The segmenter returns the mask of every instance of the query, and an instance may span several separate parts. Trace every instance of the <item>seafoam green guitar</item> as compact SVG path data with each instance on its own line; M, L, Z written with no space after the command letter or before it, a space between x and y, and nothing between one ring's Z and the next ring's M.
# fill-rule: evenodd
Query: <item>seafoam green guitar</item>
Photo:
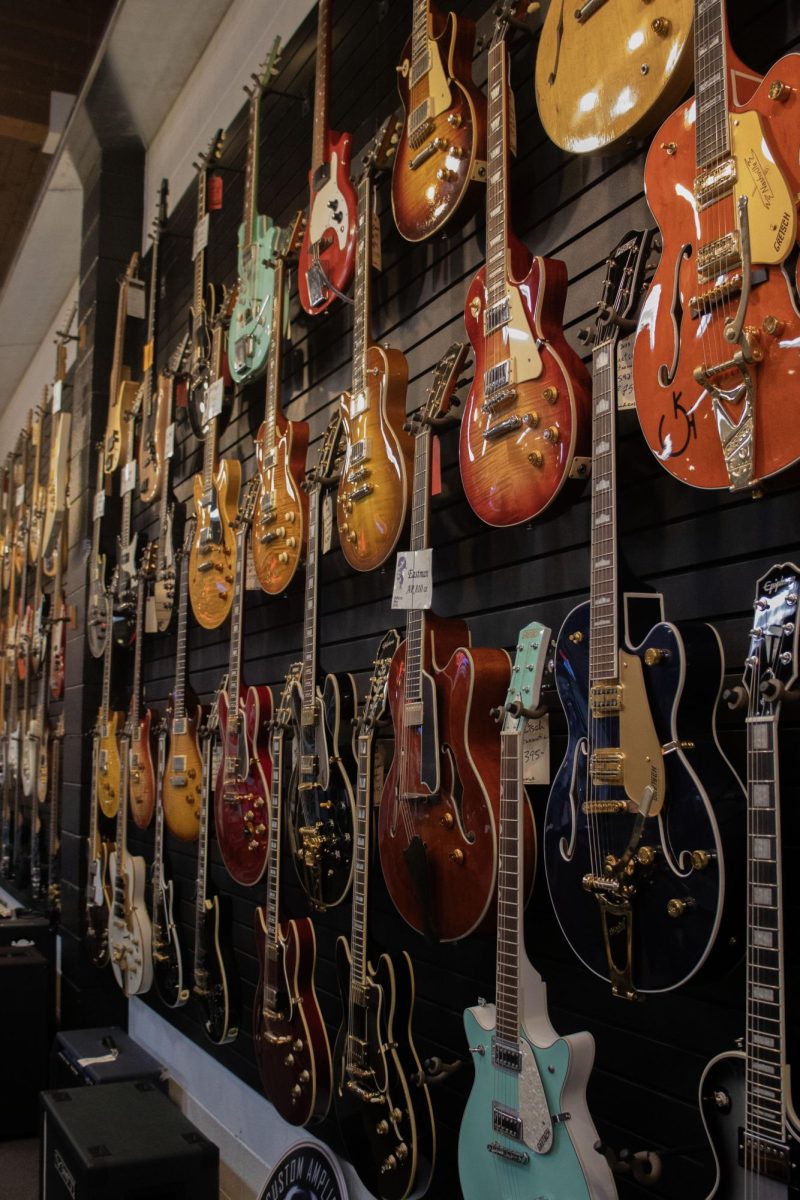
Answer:
M475 1082L462 1120L459 1142L459 1170L464 1200L534 1200L614 1200L617 1194L608 1162L593 1148L598 1137L586 1105L585 1091L594 1056L594 1041L588 1032L559 1038L549 1021L545 984L526 957L523 926L524 897L521 829L526 800L523 782L523 739L526 722L537 707L551 631L535 621L521 631L505 709L501 741L501 772L496 989L496 1006L484 1003L465 1012L465 1028L475 1067Z
M271 77L277 73L280 51L280 38L276 36L269 54L258 73L252 76L254 86L245 88L249 98L249 127L244 196L244 213L238 240L238 265L239 285L238 294L228 333L228 357L230 373L236 384L254 379L264 372L272 333L275 272L273 264L281 231L269 217L257 213L258 169L258 148L260 133L260 114L262 95Z

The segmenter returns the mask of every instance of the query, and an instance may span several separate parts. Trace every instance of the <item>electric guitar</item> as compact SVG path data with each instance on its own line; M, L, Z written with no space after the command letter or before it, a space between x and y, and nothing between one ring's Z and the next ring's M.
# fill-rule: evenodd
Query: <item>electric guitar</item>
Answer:
M173 612L176 576L173 530L174 524L174 505L171 494L171 464L174 451L174 443L171 454L167 445L157 441L156 446L160 446L162 479L160 489L158 527L158 548L153 591L156 627L159 632L164 632L170 625ZM164 413L165 432L174 416L174 384L186 352L188 333L179 342L169 361L167 368L159 374L157 408L159 413Z
M562 326L568 275L563 261L533 256L515 236L510 225L510 153L512 142L511 95L506 37L517 4L504 3L497 18L489 51L488 104L488 178L486 194L486 262L470 284L465 307L465 326L475 355L475 373L461 425L459 450L461 475L466 498L477 515L489 525L506 526L527 521L546 511L571 478L584 479L588 473L589 379L584 365L566 342Z
M30 515L28 531L28 564L35 565L41 556L41 552L45 497L45 491L40 481L42 448L44 425L48 407L48 390L45 386L41 405L36 411L32 428L32 442L34 449L34 462L31 489Z
M47 671L41 670L37 685L36 702L32 713L28 713L21 748L20 771L23 794L29 799L39 791L39 778L42 752L44 756L45 772L45 796L46 792L47 744L49 734L46 715ZM46 655L46 634L43 648Z
M235 881L247 887L259 881L265 869L271 834L266 819L272 769L267 738L269 724L272 718L272 696L269 687L259 686L242 687L241 666L243 650L243 618L247 557L247 542L259 481L254 477L247 486L236 524L236 561L228 674L218 696L218 714L222 755L215 786L214 804L215 832L226 869Z
M104 652L101 700L97 724L97 766L95 774L98 801L103 815L110 819L116 817L121 795L127 798L127 789L123 794L121 787L120 735L125 721L125 713L111 710L110 699L112 655L114 638L107 638ZM111 599L109 595L107 602L109 614L111 610Z
M330 1047L314 984L316 942L313 924L308 918L280 921L280 883L284 782L289 754L284 758L287 734L291 719L291 694L302 673L302 663L296 663L288 673L271 729L272 778L268 819L270 838L265 905L256 908L254 932L261 973L253 1009L255 1053L263 1090L282 1117L292 1125L306 1125L327 1115L331 1099L332 1073Z
M214 742L219 729L218 700L216 696L202 733L204 741L203 758L203 793L198 840L198 846L193 975L192 994L200 1007L204 1031L211 1041L217 1045L229 1043L237 1038L240 1006L238 973L235 968L227 939L223 935L223 926L229 925L228 913L223 907L225 900L217 895L209 896L207 883L208 817L211 800Z
M56 371L53 386L53 409L56 409L56 393L59 397L58 412L54 411L51 423L51 445L42 534L42 549L45 573L51 577L56 571L55 555L66 512L68 491L71 424L71 413L63 408L63 393L67 370L67 344L71 336L69 331L77 313L77 303L68 317L65 328L59 335L56 353Z
M102 785L100 769L100 751L102 723L98 722L92 740L92 778L91 776L87 882L85 897L85 933L84 938L90 960L95 967L104 968L109 961L108 922L111 903L108 874L109 843L102 835L100 827L100 810L99 801ZM110 663L112 642L109 637L104 662L104 679L106 659Z
M60 806L61 784L61 761L64 732L64 718L61 712L51 733L50 745L47 870L47 895L48 907L51 917L58 918L61 910L60 883Z
M164 829L163 784L166 766L166 730L162 727L159 732L157 761L154 854L151 875L152 901L151 907L152 927L151 944L154 980L159 997L165 1005L172 1008L181 1007L189 998L189 989L185 986L182 951L175 921L173 881L167 876L163 848Z
M193 534L194 518L190 516L186 524L184 545L179 556L179 591L175 678L170 704L169 741L162 791L164 815L168 829L182 841L192 841L198 836L203 802L203 762L198 738L202 719L202 709L191 691L187 706L188 554Z
M255 379L263 373L271 340L282 330L282 309L277 312L277 325L273 302L275 279L274 259L276 246L281 232L271 219L257 212L258 188L258 152L260 136L260 114L263 94L271 78L277 74L281 51L280 37L276 37L269 53L257 74L252 74L253 86L244 88L249 100L249 127L245 170L243 219L238 236L238 292L228 331L227 355L230 374L235 383L239 384Z
M128 292L133 280L138 280L139 253L134 251L125 273L119 280L119 287L114 346L109 386L109 405L103 451L104 474L111 474L130 460L127 450L123 448L125 420L138 393L139 385L130 379L130 368L123 364L125 332L128 308Z
M395 151L390 141L394 122L388 121L365 161L365 168L358 185L358 225L353 334L353 390L342 397L341 407L346 450L337 492L337 522L342 552L350 565L360 571L372 570L384 563L394 549L407 519L410 465L414 442L404 428L408 364L402 352L373 342L371 335L371 276L376 232L373 171Z
M103 657L107 640L109 636L107 576L107 564L106 555L100 551L101 522L105 510L106 488L104 474L103 443L97 443L97 471L96 486L93 498L93 515L92 540L89 558L89 574L86 604L86 633L90 653L96 658Z
M143 857L130 855L127 850L127 806L125 802L129 784L129 744L126 730L120 739L121 771L121 799L118 807L115 846L109 858L109 877L112 900L108 926L110 960L115 979L127 997L146 993L152 984L153 972L150 918L146 906L146 865ZM143 575L138 582L137 590L142 593L145 583Z
M235 541L233 525L236 516L241 485L241 464L235 459L217 460L217 443L221 402L224 388L222 372L223 334L235 296L235 290L227 298L213 324L210 373L214 381L209 391L211 401L208 406L207 428L203 449L203 473L194 477L193 486L195 529L189 560L189 591L192 609L199 624L208 629L218 628L228 616L232 606L235 563Z
M498 885L502 898L497 917L496 1006L483 1001L465 1012L465 1030L475 1069L475 1080L461 1123L459 1139L459 1173L464 1200L515 1200L520 1196L546 1195L551 1200L616 1200L616 1190L607 1159L594 1149L598 1137L584 1098L594 1056L594 1040L587 1031L559 1038L548 1017L546 985L527 957L524 933L525 879L526 874L523 823L529 806L523 782L523 742L526 720L536 715L542 678L549 650L550 630L534 621L520 631L510 685L503 710Z
M392 184L392 207L397 227L402 236L413 243L440 232L460 209L464 217L477 205L486 179L487 110L485 96L472 80L472 63L475 39L475 24L467 18L451 12L444 17L430 0L413 0L413 30L397 69L399 92L406 116L394 166Z
M422 609L408 609L405 639L392 661L388 687L394 734L394 757L385 778L379 814L379 851L384 878L393 903L406 921L433 942L459 939L490 922L495 894L500 751L498 728L487 715L503 702L511 665L505 651L470 648L470 634L463 620L442 619ZM455 342L438 365L428 399L414 422L415 452L410 551L417 554L428 548L432 428L446 423L466 350ZM524 831L531 844L529 863L534 864L532 819L528 813Z
M747 710L748 815L746 1028L743 1049L716 1056L706 1067L699 1086L700 1108L715 1159L716 1180L707 1200L786 1200L797 1196L800 1177L800 1124L792 1101L790 1068L787 1062L787 1011L785 989L784 923L789 917L783 901L782 841L778 743L779 719L783 701L797 699L798 653L798 597L800 593L800 570L793 562L774 565L758 582L743 683L732 691L731 707Z
M187 365L187 409L194 435L201 439L205 437L208 426L208 395L210 387L217 378L225 378L226 365L222 363L220 355L212 355L213 328L217 314L217 293L213 285L206 284L205 273L206 244L211 215L208 205L208 171L220 156L225 135L220 128L213 137L206 152L198 156L198 160L194 165L197 172L197 216L195 233L198 243L194 253L193 292L188 329L190 341ZM220 412L226 418L228 411L224 381L220 401ZM205 236L197 238L198 231L205 231Z
M112 615L112 636L118 645L128 647L135 637L135 625L137 578L136 566L138 542L138 532L131 532L133 498L136 485L136 461L134 453L134 431L140 403L138 397L126 410L123 420L125 467L121 475L122 512L116 548L116 562L112 576L111 593L113 598Z
M339 1126L349 1155L365 1187L382 1200L401 1200L425 1195L433 1172L436 1140L432 1106L425 1082L413 1087L410 1077L425 1078L413 1041L414 972L409 954L403 950L394 960L384 953L374 968L368 958L368 910L373 771L373 739L385 709L389 669L400 638L393 629L382 638L373 666L369 691L356 724L358 771L356 811L355 868L351 937L337 939L336 960L344 1016L334 1048L334 1102Z
M298 273L298 294L303 309L312 315L326 310L337 296L341 298L348 290L353 277L357 214L357 202L350 176L352 141L350 133L336 133L329 128L330 77L331 65L331 12L333 0L319 0L311 168L309 174L309 198L308 215L300 255Z
M28 557L24 568L23 589L24 594L22 627L18 649L18 664L23 680L28 669L38 672L42 657L42 640L45 622L44 617L46 603L43 591L43 566L41 556L38 552L34 560L36 564L33 593L29 598L26 590L27 582L27 564L30 559L30 540L35 536L40 544L41 538L39 490L37 480L40 461L43 426L42 410L36 410L32 426L32 442L35 447L33 484L31 490L30 518L28 528ZM38 533L34 533L38 526Z
M64 559L66 550L66 539L65 526L62 524L53 555L55 562L55 576L51 598L48 625L49 665L48 669L50 693L51 699L58 700L63 695L65 678L66 633L68 620L68 613L63 584Z
M298 214L291 230L279 245L274 268L273 327L277 332L271 339L268 353L265 416L256 439L256 459L261 481L252 527L251 548L255 573L263 590L272 595L283 593L294 577L305 548L308 503L303 484L309 432L308 422L287 422L281 411L280 396L283 350L279 319L286 297L286 261L296 250L296 242L302 227L302 214Z
M741 784L720 749L716 734L715 711L724 670L720 638L707 623L657 623L636 647L625 630L624 601L619 583L616 472L617 347L621 333L630 328L642 295L650 235L632 232L610 254L596 322L593 350L593 432L590 599L567 615L557 639L554 676L568 725L568 749L552 785L545 817L544 856L548 885L562 931L578 957L597 975L610 981L615 995L633 1000L640 993L669 991L693 977L702 967L723 966L739 954L735 899L743 868L743 798Z
M1 566L0 575L0 588L3 594L7 591L10 582L11 564L11 550L13 542L14 512L15 507L13 492L14 487L13 476L13 468L14 454L9 452L6 456L2 472L2 492L0 492L0 562Z
M552 142L571 153L607 152L631 146L636 139L650 132L686 93L692 79L692 0L677 0L654 11L633 0L610 4L602 0L585 0L577 5L555 0L547 10L539 40L535 77L536 100L542 125Z
M138 486L140 499L145 503L151 503L160 493L164 472L164 443L171 412L171 391L167 398L159 385L154 397L155 348L156 319L159 285L159 253L161 237L166 228L168 180L162 179L156 216L152 223L151 240L152 244L146 338L143 354L142 398L139 405L142 417L138 450Z
M669 117L652 140L645 167L645 192L662 234L662 255L639 319L633 357L633 378L638 416L647 443L661 465L680 480L698 488L750 489L800 459L800 427L786 416L786 398L796 386L796 347L800 333L800 282L797 275L798 199L800 188L797 140L800 85L800 54L782 58L762 79L747 70L733 52L728 34L724 0L694 0L695 97Z
M348 728L355 713L356 694L353 676L327 674L320 687L317 656L319 523L322 493L334 483L340 454L341 418L337 411L328 422L316 465L308 482L308 538L304 603L302 679L293 688L292 707L294 746L294 765L289 787L288 830L292 858L301 884L313 907L321 910L342 902L350 887L352 875L354 804L351 777L354 769Z
M33 436L34 410L30 410L27 421L20 434L17 452L14 457L13 480L15 494L14 513L14 526L11 558L14 572L20 576L27 563L27 546L31 515L28 500L28 492L27 483L31 442Z
M144 581L144 586L137 586L137 594L134 641L134 662L131 698L126 727L130 755L129 768L129 790L127 795L135 825L141 829L147 828L152 820L156 802L156 783L152 749L154 732L159 722L158 714L143 705L142 684L142 660L144 633L144 614L147 584L153 575L156 549L155 542L145 548L139 568L139 575Z

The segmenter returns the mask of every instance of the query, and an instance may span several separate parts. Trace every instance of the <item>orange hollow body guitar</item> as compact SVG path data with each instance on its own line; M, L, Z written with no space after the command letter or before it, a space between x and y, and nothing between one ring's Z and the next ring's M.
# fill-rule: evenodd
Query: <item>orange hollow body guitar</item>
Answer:
M646 441L663 467L685 483L702 488L748 489L800 460L800 426L796 382L800 358L800 294L797 270L797 201L800 189L797 143L800 126L800 54L786 55L761 81L735 58L728 39L724 0L705 0L695 6L695 52L697 96L666 120L651 145L645 168L646 196L662 234L664 248L639 320L634 349L633 372L637 412Z
M588 476L589 376L582 362L565 340L562 323L567 284L567 269L561 261L532 256L511 231L508 207L510 125L508 66L504 21L498 20L489 53L489 136L486 233L487 259L470 286L465 307L465 324L475 355L475 375L460 429L460 468L465 494L475 513L489 525L508 526L535 518L553 502L571 476Z
M394 165L392 184L392 207L398 231L409 241L418 241L440 231L460 207L465 217L478 201L486 178L486 99L472 81L472 60L475 37L475 23L451 12L444 17L429 0L414 0L413 29L398 70L398 88L406 115Z

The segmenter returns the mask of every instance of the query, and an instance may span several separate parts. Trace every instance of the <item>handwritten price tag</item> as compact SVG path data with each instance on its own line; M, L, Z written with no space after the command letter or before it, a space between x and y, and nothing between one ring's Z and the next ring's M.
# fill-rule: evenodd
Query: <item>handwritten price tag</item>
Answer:
M98 520L103 516L105 509L105 500L106 498L104 490L100 490L94 495L93 516L94 520Z
M24 503L25 497L25 485L24 483L17 486L15 493L15 507L18 508Z
M397 556L392 601L392 608L401 609L426 609L431 607L433 586L432 579L432 549L399 552Z
M63 380L58 380L53 383L52 402L52 412L55 414L61 411L62 403Z
M323 528L322 531L322 554L327 554L331 548L332 540L333 518L333 504L332 497L330 492L326 492L323 500L322 515Z
M206 212L204 216L195 226L193 238L193 244L192 257L194 261L200 252L206 247L208 243L210 219L210 213Z
M173 422L166 428L165 439L165 445L164 452L165 458L169 459L173 457L175 446L175 423Z
M120 495L123 496L134 489L136 482L136 460L134 459L124 466L122 472L120 490Z
M128 285L127 308L127 315L132 318L141 319L145 318L145 286L144 281L136 280L131 280Z
M207 419L210 420L219 416L222 411L224 396L224 380L220 378L210 385L207 394Z
M527 720L523 737L523 782L528 784L550 785L549 723L549 714L545 713L542 717Z
M617 404L619 410L633 409L635 405L632 376L633 346L634 335L632 334L619 340L617 347L617 361L618 381Z

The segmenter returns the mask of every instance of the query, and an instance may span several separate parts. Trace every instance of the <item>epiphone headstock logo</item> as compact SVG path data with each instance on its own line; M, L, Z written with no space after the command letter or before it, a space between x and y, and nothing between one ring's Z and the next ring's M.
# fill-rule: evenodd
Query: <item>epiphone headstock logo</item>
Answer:
M318 1143L302 1142L297 1144L277 1163L260 1195L258 1200L347 1200L347 1190L338 1164L326 1147Z
M67 1190L72 1197L75 1197L76 1191L75 1179L67 1167L62 1157L57 1149L54 1149L53 1156L53 1163Z
M764 583L763 588L764 592L768 595L773 595L784 588L791 585L793 581L791 577L786 577L773 580L768 580Z

